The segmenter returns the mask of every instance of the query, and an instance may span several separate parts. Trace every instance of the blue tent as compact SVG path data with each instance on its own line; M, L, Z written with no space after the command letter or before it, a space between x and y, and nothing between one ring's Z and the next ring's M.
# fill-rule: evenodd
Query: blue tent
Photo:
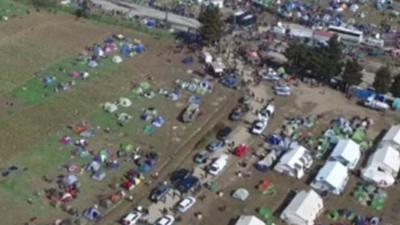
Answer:
M134 47L135 52L137 53L141 53L145 51L145 46L142 44L136 44Z
M273 134L269 136L267 142L272 145L278 145L280 144L282 140L280 136L276 134Z
M90 207L90 208L85 209L83 213L83 216L89 220L92 221L96 221L96 222L100 220L102 217L102 215L98 209L94 207Z
M400 110L400 98L397 98L393 101L392 106L395 110Z

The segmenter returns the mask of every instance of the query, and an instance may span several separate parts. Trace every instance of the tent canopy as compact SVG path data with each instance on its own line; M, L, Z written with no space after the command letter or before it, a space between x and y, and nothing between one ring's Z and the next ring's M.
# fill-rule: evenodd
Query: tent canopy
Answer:
M286 220L290 220L291 217L301 218L304 221L314 221L323 209L323 200L315 191L311 190L307 192L303 190L296 194L294 198L284 210L281 215L281 219Z
M265 225L265 223L261 220L256 217L257 216L245 215L241 215L238 220L235 224L236 225Z
M233 194L232 197L239 200L244 201L249 197L249 193L248 190L247 190L243 188L241 188L237 189Z
M359 160L361 156L360 145L354 142L353 140L349 139L340 139L338 143L336 145L330 157L332 159L340 161L340 162L349 167L349 169L354 169Z
M340 192L342 191L348 180L348 170L344 165L339 162L335 161L328 161L321 169L315 179L314 182L318 183L320 182L324 182L330 185L331 187Z
M385 135L382 140L382 142L390 142L397 145L400 145L400 125L394 125L396 126L392 126Z

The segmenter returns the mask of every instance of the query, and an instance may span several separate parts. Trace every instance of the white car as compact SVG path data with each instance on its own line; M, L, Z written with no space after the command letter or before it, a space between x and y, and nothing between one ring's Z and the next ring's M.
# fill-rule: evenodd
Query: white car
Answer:
M208 170L209 173L215 176L219 174L227 164L228 155L224 154L220 156L214 161L209 165Z
M132 225L136 224L141 217L142 217L142 213L137 211L133 211L135 212L132 212L127 215L123 218L122 223L124 225Z
M256 134L259 135L263 133L267 126L268 122L268 120L255 120L250 130L252 134Z
M188 211L196 202L196 199L194 197L190 196L187 197L180 201L177 205L177 209L179 212L184 213Z
M174 223L175 219L172 215L166 215L158 219L157 220L154 224L155 225L172 225Z

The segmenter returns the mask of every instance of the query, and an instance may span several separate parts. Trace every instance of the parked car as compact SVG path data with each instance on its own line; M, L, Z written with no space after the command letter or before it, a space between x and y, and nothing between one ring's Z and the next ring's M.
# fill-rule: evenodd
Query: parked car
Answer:
M166 198L166 196L169 192L171 189L170 185L166 182L164 182L160 184L151 191L150 200L154 202L157 202Z
M208 170L209 173L216 176L217 175L222 171L227 164L228 155L224 154L220 156L214 161L209 165Z
M215 152L221 149L225 146L225 141L221 140L216 140L207 145L207 150L209 150L211 152Z
M226 127L223 128L218 131L217 135L217 139L222 140L226 140L229 135L231 134L232 130L231 128L226 126Z
M177 205L177 209L179 212L184 213L188 211L196 202L196 199L194 197L190 196L187 197L180 201Z
M194 162L199 164L203 164L207 162L210 156L210 153L207 151L205 150L203 150L199 152L194 156Z
M156 220L157 221L153 224L156 225L172 225L174 223L175 219L172 215L166 215Z
M178 183L180 180L185 179L185 178L190 176L192 172L190 170L183 168L181 169L179 169L173 172L170 179L172 184L174 185Z
M255 120L250 130L252 134L258 134L256 135L262 134L267 126L268 122L268 120Z
M241 107L237 107L233 109L229 116L229 119L233 121L238 121L243 117L244 113Z
M125 216L122 220L122 225L135 225L139 220L142 216L142 213L137 211L134 211Z

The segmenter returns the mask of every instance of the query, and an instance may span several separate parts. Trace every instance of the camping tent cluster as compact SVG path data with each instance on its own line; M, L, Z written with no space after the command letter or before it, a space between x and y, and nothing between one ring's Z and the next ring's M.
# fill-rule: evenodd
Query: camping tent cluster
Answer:
M61 74L46 74L42 79L45 89L52 88L57 92L66 90L75 85L77 79L86 80L90 75L89 70L93 70L99 67L99 65L106 63L110 59L110 61L116 64L119 64L123 62L123 57L133 57L138 54L143 52L145 49L141 41L135 39L133 42L128 38L121 34L117 35L114 35L105 39L102 43L95 43L86 51L81 52L79 56L74 61L67 65L60 66L59 73ZM72 65L72 68L68 70L64 68L70 68ZM67 75L67 78L64 76Z
M400 130L400 125L395 125L397 126L392 126L382 139L378 146L377 150L373 154L369 159L366 167L362 171L362 176L365 181L371 182L375 184L380 187L388 187L394 184L396 178L400 169Z

